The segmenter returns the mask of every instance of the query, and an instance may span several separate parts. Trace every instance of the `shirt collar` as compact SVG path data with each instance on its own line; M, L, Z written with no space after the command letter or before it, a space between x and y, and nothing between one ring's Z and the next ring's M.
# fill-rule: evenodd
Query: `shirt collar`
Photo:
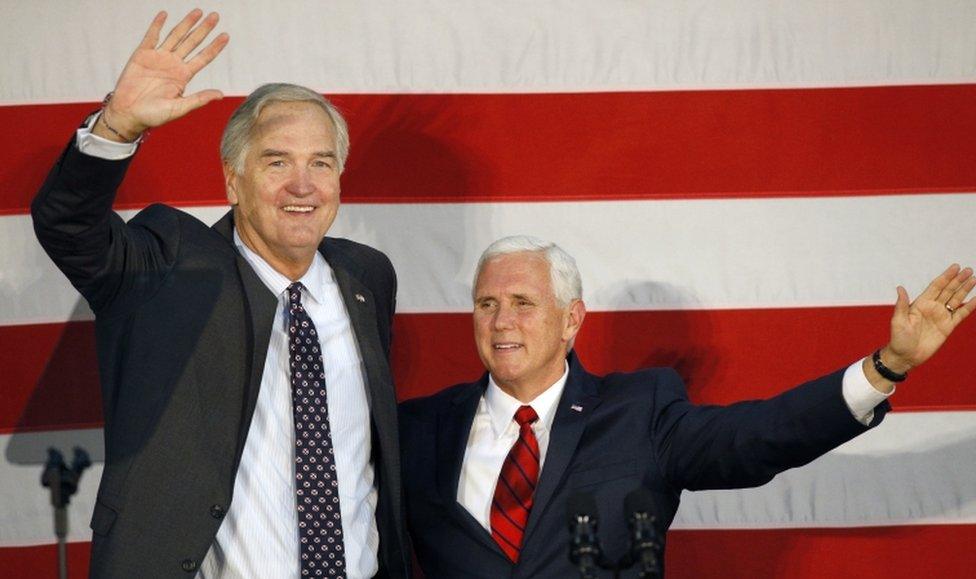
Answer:
M277 271L265 260L246 245L240 237L235 226L233 234L235 246L254 270L266 287L276 296L281 296L292 282L289 278ZM311 266L299 280L305 287L305 293L319 304L324 303L326 284L335 283L334 272L320 253L316 250Z
M489 373L489 383L485 395L485 402L489 414L492 430L496 439L501 437L513 422L514 414L523 403L502 390ZM534 426L547 430L551 429L557 405L565 386L568 376L569 367L567 362L561 377L533 400L528 403L540 418Z

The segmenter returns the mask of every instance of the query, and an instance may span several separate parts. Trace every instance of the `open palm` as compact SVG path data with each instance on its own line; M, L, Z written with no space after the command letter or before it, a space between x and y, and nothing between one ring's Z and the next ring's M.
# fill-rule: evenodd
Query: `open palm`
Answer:
M971 268L960 269L959 265L953 264L929 284L914 302L910 303L906 289L899 287L895 311L891 321L891 341L888 347L889 352L909 367L915 367L924 362L936 352L954 330L976 307L976 300L965 301L967 295L976 285L976 279Z
M160 12L154 19L140 44L128 61L118 81L109 107L111 120L130 134L139 134L148 128L158 126L175 119L211 101L222 97L220 91L211 89L184 96L183 92L191 79L217 56L229 40L228 34L220 34L207 46L193 57L188 58L213 29L219 20L218 14L211 13L198 26L194 26L202 16L202 11L194 10L175 26L160 44L160 32L166 19L166 12Z

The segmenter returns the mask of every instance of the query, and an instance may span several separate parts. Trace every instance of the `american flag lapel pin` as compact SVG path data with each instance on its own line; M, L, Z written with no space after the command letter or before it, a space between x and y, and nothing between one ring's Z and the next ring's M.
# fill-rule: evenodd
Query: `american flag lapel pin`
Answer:
M360 302L360 303L364 303L366 302L366 298L361 294L356 292L355 296L356 300Z
M576 412L580 412L584 411L582 406L577 404L573 404L570 409Z

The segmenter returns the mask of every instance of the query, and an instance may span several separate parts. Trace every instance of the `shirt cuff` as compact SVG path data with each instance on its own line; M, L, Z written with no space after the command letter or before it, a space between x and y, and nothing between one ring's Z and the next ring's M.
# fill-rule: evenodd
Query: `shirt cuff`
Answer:
M879 391L871 385L863 371L863 359L849 366L845 372L842 381L842 393L845 401L851 413L856 420L866 426L870 424L874 417L874 409L896 391L886 394Z
M121 143L101 137L92 133L92 128L99 117L101 113L92 116L87 125L78 129L76 135L76 144L80 152L95 157L107 160L122 160L132 156L138 148L138 141L131 143Z

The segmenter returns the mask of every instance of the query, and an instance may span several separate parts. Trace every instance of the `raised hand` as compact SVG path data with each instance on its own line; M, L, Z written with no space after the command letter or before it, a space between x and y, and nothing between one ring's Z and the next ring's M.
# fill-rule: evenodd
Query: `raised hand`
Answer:
M166 12L161 12L154 18L141 43L129 59L118 80L112 97L103 113L104 127L102 122L95 124L94 133L115 140L133 140L148 128L162 125L223 96L219 90L207 89L188 95L182 94L190 80L219 54L230 40L226 33L221 33L204 48L191 57L191 53L198 47L215 27L219 19L218 13L211 13L200 22L202 11L195 9L186 15L160 43L160 33L167 17Z
M923 363L937 351L957 326L976 309L976 300L965 301L968 294L976 285L976 280L970 267L962 269L954 263L930 283L914 302L909 302L909 296L903 287L897 287L898 296L891 322L891 341L882 351L882 360L886 366L900 373Z

